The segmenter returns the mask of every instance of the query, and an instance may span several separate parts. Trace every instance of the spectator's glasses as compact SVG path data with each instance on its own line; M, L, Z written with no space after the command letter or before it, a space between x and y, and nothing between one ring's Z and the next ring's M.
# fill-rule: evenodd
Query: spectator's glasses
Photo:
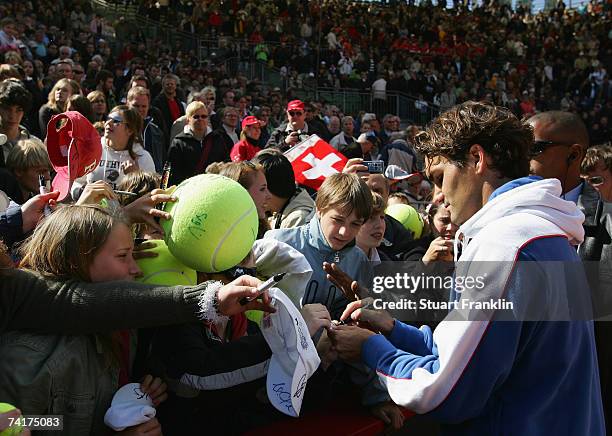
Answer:
M73 70L73 74L79 75L84 74L84 71L82 70Z
M200 119L204 120L208 119L208 115L192 115L191 118L195 120L200 120Z
M603 176L585 176L584 178L587 182L593 186L598 186L604 183L606 181L605 180Z
M106 123L110 123L114 125L114 126L122 124L124 121L121 117L109 115L106 119Z
M298 116L302 116L303 114L303 112L299 111L288 111L289 115L293 117Z
M539 155L545 151L550 147L555 146L564 146L568 147L572 144L567 144L559 143L554 141L542 140L536 140L533 144L529 153L529 157L534 157Z

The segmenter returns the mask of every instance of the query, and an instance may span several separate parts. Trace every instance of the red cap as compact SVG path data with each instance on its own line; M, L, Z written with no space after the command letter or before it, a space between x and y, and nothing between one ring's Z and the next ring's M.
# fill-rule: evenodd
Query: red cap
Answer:
M254 116L246 116L242 121L242 122L241 126L244 131L245 127L253 125L260 125L260 121Z
M293 100L289 102L287 106L287 111L295 110L299 110L303 112L305 110L305 106L303 102L300 100Z
M102 150L100 136L88 119L76 111L69 111L52 117L47 126L47 149L50 160L57 174L52 183L53 189L61 191L58 200L64 199L69 193L71 185L74 180L91 172L97 167L101 158ZM66 120L58 130L56 127L59 121Z

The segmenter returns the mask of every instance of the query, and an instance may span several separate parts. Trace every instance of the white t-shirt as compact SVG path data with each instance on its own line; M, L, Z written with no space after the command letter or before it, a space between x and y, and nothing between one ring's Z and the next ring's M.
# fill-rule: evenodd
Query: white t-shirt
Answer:
M373 95L373 98L386 100L386 87L387 83L385 79L381 78L372 83L371 87Z
M126 161L133 161L127 150L117 151L107 145L105 138L102 138L102 153L99 165L95 170L84 177L75 180L71 189L71 193L73 193L73 197L80 195L81 189L86 183L92 183L98 180L102 180L108 183L114 190L123 181L125 174L121 168L121 164ZM154 162L149 152L145 150L140 144L134 144L133 150L137 157L136 161L140 170L143 171L155 173L155 167Z

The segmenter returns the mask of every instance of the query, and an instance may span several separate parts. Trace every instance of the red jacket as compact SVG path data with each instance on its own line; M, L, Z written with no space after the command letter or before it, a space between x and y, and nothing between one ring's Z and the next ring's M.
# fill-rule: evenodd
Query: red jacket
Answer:
M247 160L251 160L261 149L260 147L249 142L248 139L243 139L236 143L231 150L230 157L232 162L238 162Z

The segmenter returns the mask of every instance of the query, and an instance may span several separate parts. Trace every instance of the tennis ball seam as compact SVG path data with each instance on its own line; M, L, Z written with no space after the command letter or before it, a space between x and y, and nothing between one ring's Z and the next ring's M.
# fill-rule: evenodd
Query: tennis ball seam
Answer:
M231 234L236 226L243 220L252 213L255 208L251 207L246 211L228 228L219 242L213 253L211 260L211 266L214 271L218 271L216 264L217 256L219 251L227 239Z
M189 281L188 285L195 285L198 283L193 283L189 280L189 276L183 271L182 271L175 269L163 269L161 270L157 270L141 278L142 281L146 281L165 273L177 273L185 277L186 281Z

